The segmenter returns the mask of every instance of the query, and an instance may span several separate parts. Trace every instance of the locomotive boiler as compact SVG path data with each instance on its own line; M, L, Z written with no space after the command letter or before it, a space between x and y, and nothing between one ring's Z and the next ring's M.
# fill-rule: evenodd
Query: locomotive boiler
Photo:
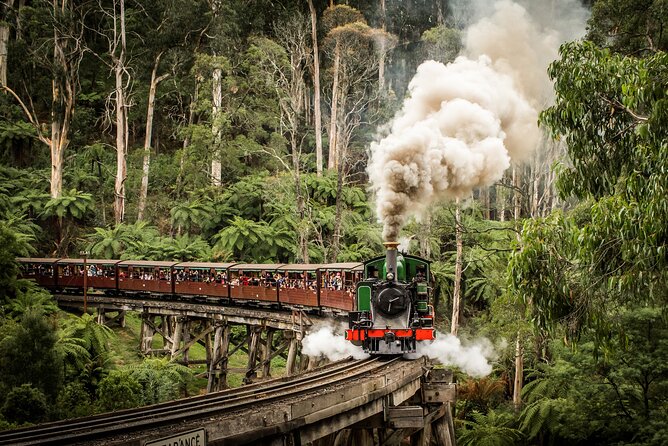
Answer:
M346 331L346 339L357 345L362 346L365 352L372 354L390 355L416 352L417 342L435 340L433 308L429 303L430 263L426 260L415 256L399 254L397 242L386 242L386 256L373 259L364 263L364 279L358 283L356 288L357 310L349 313L349 327Z

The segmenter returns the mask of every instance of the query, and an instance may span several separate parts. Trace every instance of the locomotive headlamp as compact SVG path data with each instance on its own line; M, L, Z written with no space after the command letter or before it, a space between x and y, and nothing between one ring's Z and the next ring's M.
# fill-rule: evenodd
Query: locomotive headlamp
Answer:
M386 279L390 281L394 280L394 274L392 272L388 272L386 276Z

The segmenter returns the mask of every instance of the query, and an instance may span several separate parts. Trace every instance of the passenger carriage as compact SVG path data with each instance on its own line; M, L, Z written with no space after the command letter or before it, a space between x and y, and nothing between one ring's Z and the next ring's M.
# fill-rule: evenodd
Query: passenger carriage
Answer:
M320 275L320 296L319 305L349 311L353 310L355 306L355 289L356 285L362 278L364 265L361 263L336 263L330 264L322 265L319 271Z
M228 270L235 263L215 263L193 262L182 262L173 266L174 290L175 294L181 296L193 296L210 297L222 299L229 299L229 285Z
M121 261L117 264L118 274L118 290L123 293L130 294L136 293L149 294L174 294L174 283L172 279L173 268L178 262L134 260Z
M84 274L85 266L88 270L88 276L86 279L86 286L89 288L99 289L108 292L114 292L117 288L117 270L116 265L121 262L119 260L97 259L87 259L84 263L84 259L59 259L56 265L57 285L59 289L68 290L74 290L81 289L84 285Z
M322 265L312 264L287 264L276 269L277 276L279 300L281 304L315 307L319 307L318 283L319 269Z
M278 281L275 276L277 269L284 264L234 264L228 268L230 286L229 287L231 299L264 302L269 302L278 304Z
M57 283L56 278L56 263L61 259L43 258L18 258L16 259L20 266L22 278L34 280L39 285L46 288L55 288Z

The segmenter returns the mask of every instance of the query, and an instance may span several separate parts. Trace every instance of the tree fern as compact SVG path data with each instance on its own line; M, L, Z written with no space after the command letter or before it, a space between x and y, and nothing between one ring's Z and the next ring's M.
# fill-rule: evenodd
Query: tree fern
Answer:
M515 420L512 414L490 410L486 415L482 413L475 411L471 413L472 421L466 420L463 422L464 426L463 430L458 432L457 443L462 446L512 446L517 444L523 437L522 432L512 427Z

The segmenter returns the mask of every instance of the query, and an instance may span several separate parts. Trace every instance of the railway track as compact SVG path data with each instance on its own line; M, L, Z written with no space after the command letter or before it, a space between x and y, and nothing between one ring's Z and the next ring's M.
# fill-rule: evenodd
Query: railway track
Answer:
M400 360L399 358L385 359L374 358L363 360L346 360L335 362L298 376L289 378L280 378L243 387L151 406L96 415L88 417L43 424L33 427L0 432L0 445L66 444L87 443L120 434L156 428L187 420L215 416L235 411L256 407L286 398L293 397L329 388L343 382L356 379Z

